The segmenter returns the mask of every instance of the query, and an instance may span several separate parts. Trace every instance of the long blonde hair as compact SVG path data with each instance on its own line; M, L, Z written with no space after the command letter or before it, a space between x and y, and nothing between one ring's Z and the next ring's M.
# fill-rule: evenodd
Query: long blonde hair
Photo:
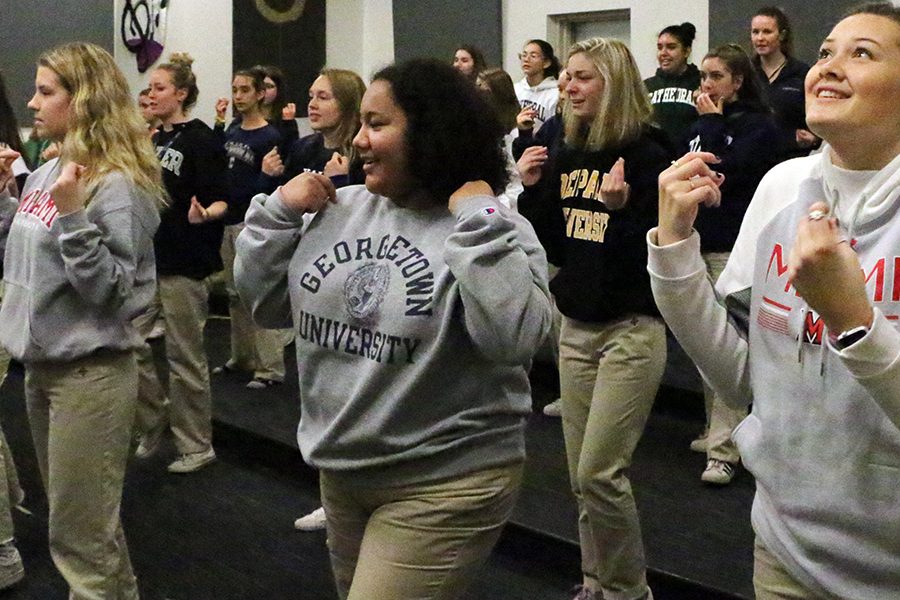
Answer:
M597 69L604 83L601 101L593 121L587 126L575 117L568 105L564 110L565 131L567 144L593 151L608 147L620 146L637 138L645 126L653 122L653 109L633 56L627 46L619 40L596 37L575 44L569 49L568 58L583 52Z
M151 142L146 133L146 126L133 101L125 78L109 53L101 47L89 43L75 42L57 47L41 55L37 65L53 70L62 86L71 96L69 126L62 144L61 156L64 161L72 161L86 166L86 181L89 200L103 176L113 172L119 172L152 197L161 206L164 202L165 194L161 184L160 166Z

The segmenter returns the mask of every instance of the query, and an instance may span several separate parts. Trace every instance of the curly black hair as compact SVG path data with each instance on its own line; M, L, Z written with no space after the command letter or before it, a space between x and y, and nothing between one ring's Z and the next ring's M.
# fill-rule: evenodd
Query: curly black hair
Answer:
M373 81L383 80L390 85L393 99L405 114L407 121L406 139L410 172L417 185L428 192L436 202L443 202L465 182L485 180L495 193L500 193L508 182L507 161L503 144L504 131L494 110L467 78L451 66L441 61L430 59L415 59L386 67L374 75Z

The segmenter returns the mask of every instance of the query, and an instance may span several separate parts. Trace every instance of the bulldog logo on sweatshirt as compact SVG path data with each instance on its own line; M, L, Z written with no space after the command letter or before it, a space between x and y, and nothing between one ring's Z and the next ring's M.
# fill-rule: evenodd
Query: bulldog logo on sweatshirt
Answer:
M345 282L343 291L346 309L350 315L362 321L367 321L378 312L386 294L390 281L390 269L386 264L368 263L352 272Z

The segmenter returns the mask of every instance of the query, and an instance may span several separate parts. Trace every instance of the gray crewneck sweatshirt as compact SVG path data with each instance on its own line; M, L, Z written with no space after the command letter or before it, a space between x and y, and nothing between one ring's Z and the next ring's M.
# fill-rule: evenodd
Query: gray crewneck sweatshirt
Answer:
M531 404L527 367L550 327L551 314L544 253L529 223L488 196L464 199L452 215L445 205L419 210L402 207L357 185L337 190L337 203L326 206L302 232L302 216L284 205L279 192L254 198L237 242L235 277L239 293L259 324L273 327L292 326L295 334L302 410L297 439L307 461L316 468L353 473L357 484L420 483L521 461L524 457L523 426Z
M126 350L138 347L143 341L131 325L131 318L146 308L155 291L155 264L153 250L153 236L159 222L158 211L151 197L140 191L120 173L108 174L98 185L87 207L64 216L59 216L50 191L60 172L58 159L53 159L29 176L5 241L4 274L5 293L0 315L0 342L16 359L25 362L74 360L101 349ZM9 203L9 196L3 196L0 203Z

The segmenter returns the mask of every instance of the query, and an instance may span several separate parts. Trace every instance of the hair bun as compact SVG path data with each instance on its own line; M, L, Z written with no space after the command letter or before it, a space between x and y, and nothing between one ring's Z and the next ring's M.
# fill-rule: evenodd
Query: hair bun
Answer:
M184 52L175 52L170 55L169 61L174 64L184 65L186 67L190 68L194 60L188 53Z
M690 22L685 22L680 25L687 46L691 46L694 39L696 35L696 28L694 24Z

